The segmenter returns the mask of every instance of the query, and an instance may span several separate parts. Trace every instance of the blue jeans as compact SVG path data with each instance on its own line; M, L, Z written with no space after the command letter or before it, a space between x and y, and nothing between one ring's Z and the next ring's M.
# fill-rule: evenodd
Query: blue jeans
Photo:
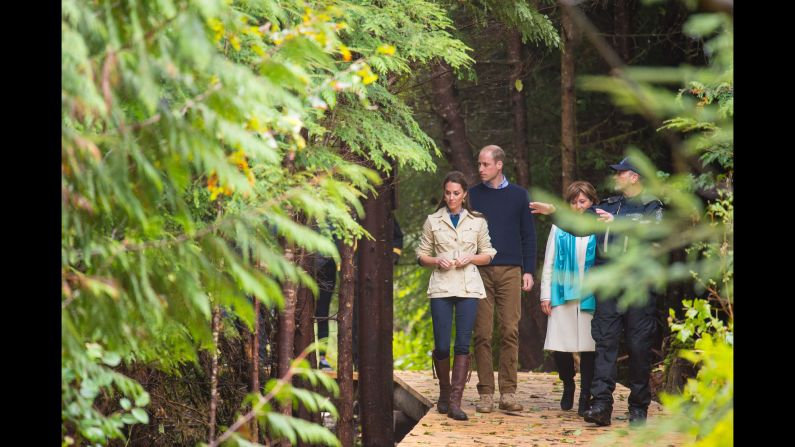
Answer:
M434 340L434 355L438 360L449 358L453 316L455 310L455 317L456 331L454 351L455 355L469 355L469 348L478 306L479 298L461 298L451 297L449 298L430 298Z

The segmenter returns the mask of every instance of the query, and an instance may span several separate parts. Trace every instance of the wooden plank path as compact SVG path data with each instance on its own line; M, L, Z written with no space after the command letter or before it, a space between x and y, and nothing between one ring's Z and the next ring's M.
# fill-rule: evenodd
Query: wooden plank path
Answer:
M489 447L525 446L530 447L576 445L605 445L603 436L612 432L621 434L629 432L627 402L629 390L620 384L616 385L612 425L607 427L600 427L584 421L576 412L579 393L579 375L575 378L578 387L572 411L562 411L559 405L562 389L562 384L555 373L518 372L517 401L524 406L523 412L509 413L497 410L499 392L495 393L495 411L489 414L475 413L475 404L478 398L476 387L477 375L474 371L470 380L466 385L461 407L469 416L469 421L456 421L438 413L435 406L438 395L437 383L430 371L394 371L395 376L434 405L397 446L404 447L420 446ZM683 446L688 438L672 433L656 439L652 444L645 443L641 445L668 446ZM651 402L648 423L653 426L656 417L664 411L659 403ZM610 441L608 445L632 445L628 441L622 444L620 439Z

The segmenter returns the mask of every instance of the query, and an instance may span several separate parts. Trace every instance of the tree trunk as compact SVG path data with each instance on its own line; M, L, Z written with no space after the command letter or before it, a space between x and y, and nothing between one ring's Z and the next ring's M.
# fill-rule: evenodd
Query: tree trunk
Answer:
M509 30L507 32L507 47L508 61L511 67L509 79L509 83L513 120L513 152L517 176L516 183L525 188L529 188L530 182L529 168L527 154L528 150L527 141L527 108L525 98L523 80L523 63L521 34L516 30Z
M575 86L575 65L574 56L576 37L576 30L572 19L565 8L561 8L562 35L561 76L561 154L562 176L562 191L565 191L569 184L575 179L576 173L576 119L575 109L576 105Z
M339 301L337 318L338 338L338 380L340 395L338 406L339 414L339 419L337 423L337 435L343 447L354 447L353 407L354 394L353 389L353 372L352 349L353 345L352 324L352 318L354 302L354 280L353 249L352 245L344 244L341 251Z
M278 377L283 377L287 373L294 358L295 313L297 297L297 285L290 281L285 281L283 286L284 304L284 308L279 317L279 324L278 347L279 352L278 361ZM285 259L289 262L293 262L295 258L294 249L291 244L285 247L284 253ZM287 415L291 414L291 406L288 406L281 411Z
M519 90L517 81L521 81L523 76L523 62L521 35L518 31L509 29L507 33L507 47L508 61L511 67L509 83L513 120L513 156L516 164L517 184L527 189L530 185L527 138L527 108L523 91L525 86ZM541 310L538 295L539 287L535 287L529 292L530 298L522 300L521 309L521 317L519 323L519 335L522 342L519 347L519 367L523 370L531 370L543 365L544 361L543 347L546 331L546 316Z
M311 292L307 287L300 287L297 293L296 308L296 322L294 356L296 357L302 353L314 340L314 320L315 302ZM320 423L320 413L311 413L301 404L298 411L298 416L302 419L316 423ZM300 267L311 274L315 278L317 273L312 269L314 262L312 256L302 255L299 263ZM294 386L315 391L310 382L297 378L293 378ZM313 367L317 364L314 353L310 353L306 358L311 366ZM301 447L310 445L299 439L297 446Z
M392 265L391 246L393 226L390 210L392 181L389 177L376 190L376 195L368 197L364 202L365 216L363 226L376 240L363 239L359 247L359 292L357 305L359 309L359 403L363 445L385 446L394 444L393 410L392 311Z
M218 357L219 347L218 347L220 327L220 308L214 305L212 315L213 352L211 357L212 361L211 366L211 395L210 404L209 427L209 442L215 441L215 433L216 421L217 405L218 361Z
M455 89L455 80L450 66L445 61L438 61L432 64L432 87L434 107L435 111L443 119L443 136L444 154L453 169L461 171L466 177L470 185L476 184L479 178L477 170L474 163L472 151L467 140L465 122L461 113Z
M310 290L306 287L299 287L296 298L296 318L294 356L300 355L314 340L314 321L315 301ZM305 254L299 262L300 267L309 273L315 278L317 274L312 267L314 257ZM306 357L312 367L317 365L314 353L311 353Z
M295 330L296 326L295 315L298 288L296 284L288 280L283 283L284 308L279 315L278 336L278 378L284 377L290 369L291 363L294 358L295 336ZM289 262L294 263L296 257L294 247L289 243L285 242L284 257ZM292 416L292 405L288 403L279 409L281 413L288 416ZM283 439L273 445L284 447L290 447L290 440Z
M252 340L251 345L251 392L259 393L259 336L260 330L259 326L260 306L260 302L258 298L254 296L254 325L251 337ZM251 425L252 442L259 442L258 435L258 423L256 418L252 418Z
M533 370L539 367L546 372L553 369L553 363L551 357L545 360L544 351L544 344L547 326L547 317L540 308L540 277L534 277L534 285L530 292L521 292L530 294L526 299L522 299L521 308L521 317L519 323L519 337L522 341L519 345L519 369L524 370Z
M629 43L629 0L615 0L614 5L614 45L619 55L624 63L628 63L630 58Z

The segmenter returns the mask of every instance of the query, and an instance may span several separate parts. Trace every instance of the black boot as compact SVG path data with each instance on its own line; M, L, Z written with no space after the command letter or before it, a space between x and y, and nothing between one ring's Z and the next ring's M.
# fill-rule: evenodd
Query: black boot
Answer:
M590 409L584 412L584 418L586 422L594 423L600 426L607 426L611 425L611 421L612 407L608 406L600 405L599 403L595 403Z
M438 378L440 391L437 403L437 408L438 412L444 414L448 413L451 389L450 376L450 361L449 357L442 359L437 359L435 354L432 354L434 370Z
M467 376L469 371L470 355L454 355L452 372L450 402L449 409L447 416L456 420L468 420L467 415L461 409L461 403L464 387L468 379Z
M591 383L593 379L595 354L594 352L580 352L580 376L581 381L580 394L578 408L578 415L583 417L586 411L590 409L590 404L591 400L590 391Z
M645 425L647 417L647 408L629 407L629 426L635 427Z
M559 377L563 382L564 388L560 403L562 410L570 410L573 406L573 402L575 390L574 373L574 365L572 353L554 351L553 355L559 372Z

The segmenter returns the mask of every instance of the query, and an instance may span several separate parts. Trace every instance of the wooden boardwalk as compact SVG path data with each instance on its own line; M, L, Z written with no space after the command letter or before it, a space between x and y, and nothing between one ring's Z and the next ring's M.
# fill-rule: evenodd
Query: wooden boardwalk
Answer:
M559 401L562 391L562 384L557 377L557 373L519 373L517 397L524 410L515 414L496 410L499 394L495 393L495 412L484 414L475 412L477 375L474 371L464 390L462 407L469 417L469 421L456 421L438 413L435 406L438 395L438 386L430 371L395 371L395 376L434 405L398 445L402 447L420 446L489 447L525 446L530 447L576 445L634 445L627 442L621 442L622 436L629 433L627 410L628 389L620 384L616 386L612 426L602 427L586 422L576 414L579 389L575 394L574 409L567 411L560 410ZM672 434L638 445L672 446L683 446L686 439L680 435ZM660 415L664 408L659 404L653 401L649 409L649 424L654 425L655 416ZM617 434L617 439L606 441L604 435ZM575 378L579 387L579 375Z

